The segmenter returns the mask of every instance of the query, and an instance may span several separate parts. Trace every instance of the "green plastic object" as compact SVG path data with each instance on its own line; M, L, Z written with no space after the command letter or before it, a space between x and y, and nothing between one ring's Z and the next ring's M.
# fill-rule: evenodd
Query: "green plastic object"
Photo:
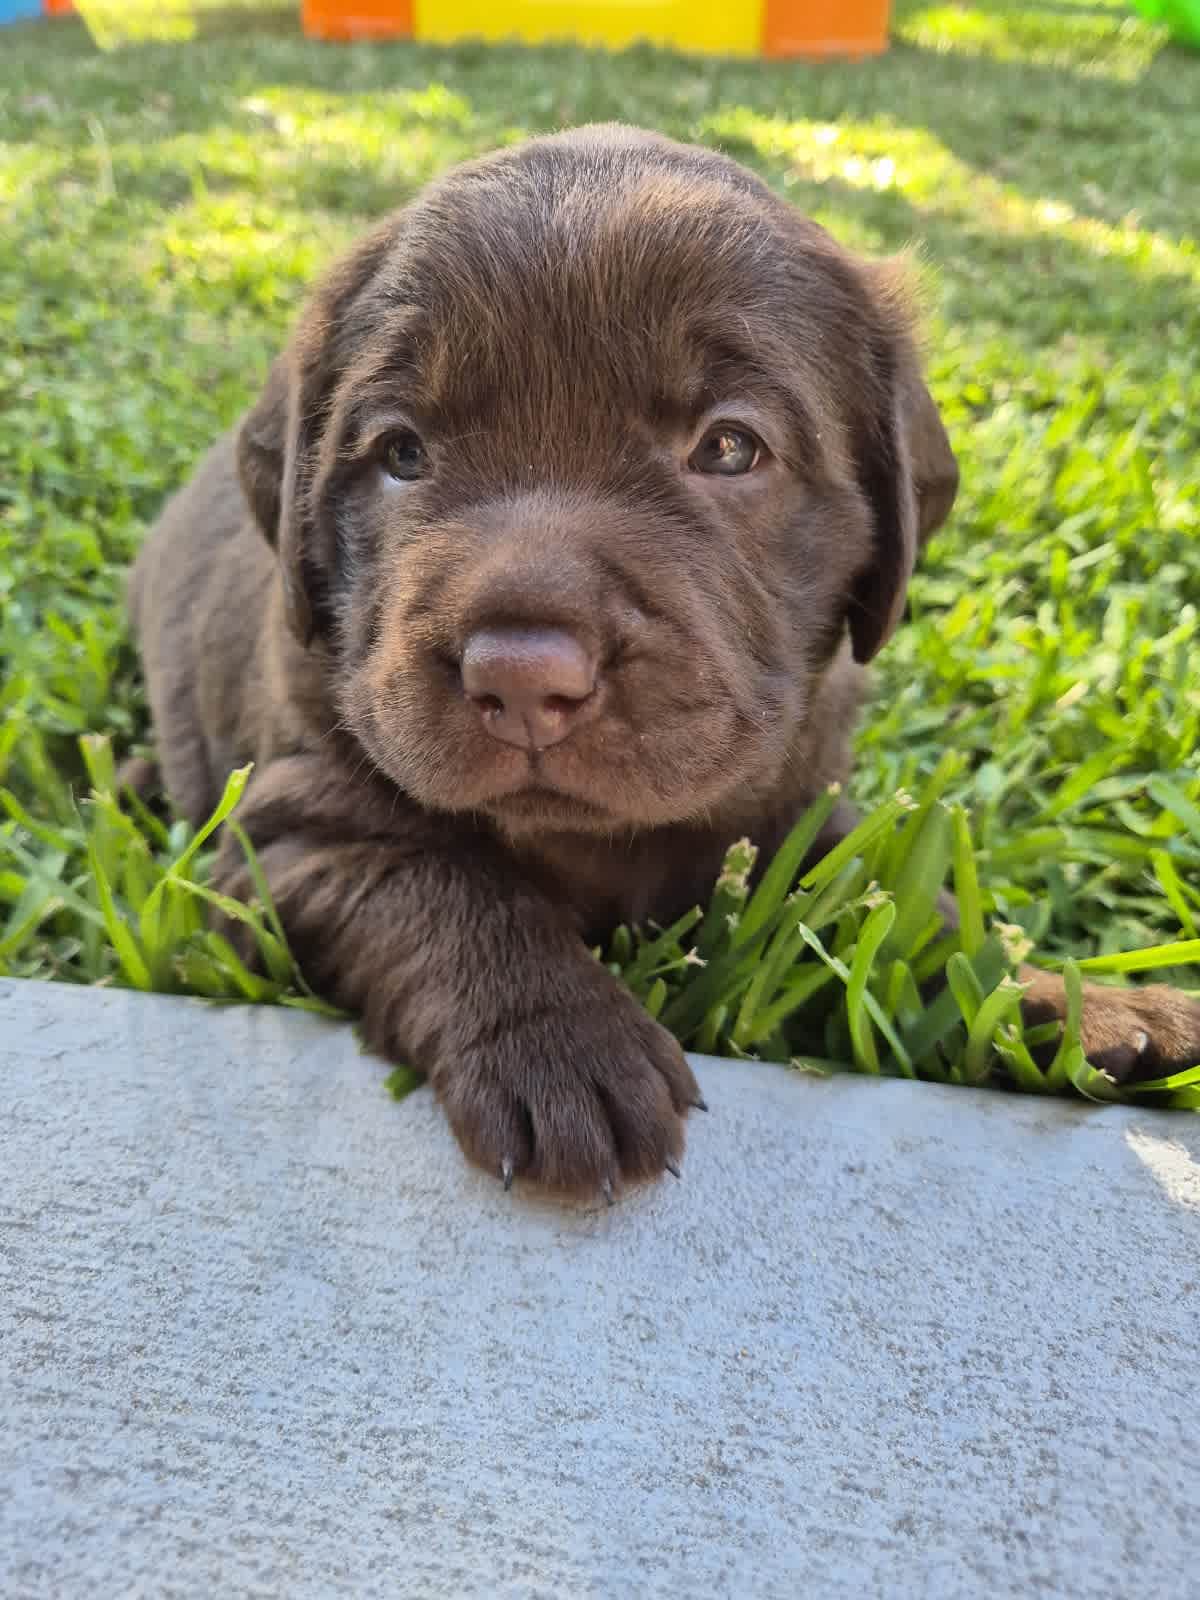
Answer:
M1200 49L1200 0L1133 0L1134 9L1146 18L1164 23L1174 39Z

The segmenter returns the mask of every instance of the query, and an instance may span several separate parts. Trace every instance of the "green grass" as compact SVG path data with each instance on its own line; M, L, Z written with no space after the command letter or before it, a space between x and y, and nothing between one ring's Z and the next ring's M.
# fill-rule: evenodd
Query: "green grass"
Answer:
M561 123L615 116L724 146L852 245L883 252L919 240L933 271L929 370L964 469L961 501L912 586L912 617L881 658L854 791L868 809L907 789L922 801L903 833L875 838L818 895L775 873L770 909L739 904L744 864L734 860L705 919L672 937L619 931L605 957L689 1044L976 1082L995 1073L1034 1089L1005 978L1018 928L1045 962L1086 962L1153 947L1156 976L1194 985L1200 896L1200 61L1109 0L898 8L894 48L877 62L811 67L552 50L333 47L304 42L290 23L99 55L78 23L7 28L0 65L0 742L0 972L310 1003L269 915L255 915L263 977L206 928L205 841L117 808L108 761L146 736L145 708L119 605L122 573L163 497L254 392L314 271L371 219L456 159ZM930 885L948 873L975 908L960 950L928 934ZM1072 1054L1068 1035L1049 1086L1107 1091ZM944 998L927 1006L914 986L943 969Z

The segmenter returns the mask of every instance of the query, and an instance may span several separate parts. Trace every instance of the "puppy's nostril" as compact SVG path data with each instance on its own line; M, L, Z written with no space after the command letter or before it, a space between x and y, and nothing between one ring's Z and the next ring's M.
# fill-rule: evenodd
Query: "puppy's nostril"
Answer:
M464 692L480 712L486 730L498 740L527 749L544 749L565 739L594 699L597 682L596 659L573 634L557 629L500 629L479 631L468 639L461 660L461 679Z
M563 695L550 695L544 702L544 710L552 715L569 716L582 704L583 697L573 699Z

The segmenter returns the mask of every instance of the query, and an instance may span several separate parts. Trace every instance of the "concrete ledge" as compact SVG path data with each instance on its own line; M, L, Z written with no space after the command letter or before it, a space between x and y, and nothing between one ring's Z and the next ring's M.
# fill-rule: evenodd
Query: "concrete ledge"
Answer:
M1195 1360L1200 1311L1200 1119L856 1079L811 1081L772 1067L701 1062L710 1118L694 1118L683 1184L666 1182L609 1210L568 1212L512 1195L466 1169L426 1090L395 1106L347 1031L294 1013L0 982L0 1593L21 1596L733 1596L1095 1597L1196 1595L1195 1508L1200 1459Z

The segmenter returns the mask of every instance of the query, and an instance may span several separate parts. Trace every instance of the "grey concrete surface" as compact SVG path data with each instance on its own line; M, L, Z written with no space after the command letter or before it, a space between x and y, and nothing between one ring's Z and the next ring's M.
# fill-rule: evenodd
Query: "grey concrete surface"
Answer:
M684 1175L605 1210L564 1212L466 1170L426 1090L396 1106L347 1031L296 1014L7 982L0 986L0 1588L3 1597L224 1596L803 1597L1196 1597L1200 1432L1196 1377L1200 1261L1200 1120L848 1078L818 1082L765 1066L701 1062L711 1116L694 1120Z

